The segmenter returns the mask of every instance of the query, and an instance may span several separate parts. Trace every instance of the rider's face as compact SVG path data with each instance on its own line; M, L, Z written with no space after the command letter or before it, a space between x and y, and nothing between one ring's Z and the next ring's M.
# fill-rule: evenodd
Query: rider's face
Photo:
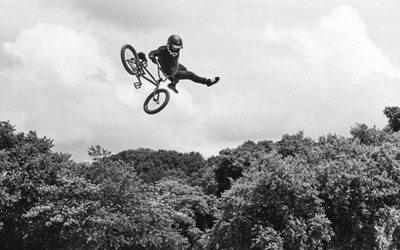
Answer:
M173 45L173 43L170 47L171 51L175 52L179 52L182 46L178 45Z
M172 48L171 51L175 52L179 52L180 49L178 49Z

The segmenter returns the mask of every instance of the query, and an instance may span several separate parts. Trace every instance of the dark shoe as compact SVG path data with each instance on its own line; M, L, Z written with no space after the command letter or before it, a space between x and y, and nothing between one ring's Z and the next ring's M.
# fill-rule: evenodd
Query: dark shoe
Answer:
M176 88L176 84L172 83L171 83L167 85L167 87L177 94L178 94L178 92Z
M220 77L215 77L214 79L210 79L210 80L206 85L209 87L217 83L220 79Z

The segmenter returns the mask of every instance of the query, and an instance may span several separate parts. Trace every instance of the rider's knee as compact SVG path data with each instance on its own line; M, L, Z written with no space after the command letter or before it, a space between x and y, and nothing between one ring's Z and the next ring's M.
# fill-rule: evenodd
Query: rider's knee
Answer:
M187 71L187 68L181 64L179 64L178 70Z

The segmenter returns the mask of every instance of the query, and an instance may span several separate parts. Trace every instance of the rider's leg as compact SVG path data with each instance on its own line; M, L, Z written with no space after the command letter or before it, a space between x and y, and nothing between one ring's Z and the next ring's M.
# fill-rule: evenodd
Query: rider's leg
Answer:
M176 93L179 93L176 89L176 84L181 80L187 79L200 84L206 85L209 87L213 85L218 82L220 78L216 77L212 79L201 77L192 72L187 70L187 68L180 64L178 70L174 76L172 82L167 86Z
M203 84L207 84L210 83L210 79L202 77L201 77L190 71L188 71L186 67L180 64L177 72L174 77L176 83L180 80L182 80L187 79L197 83Z

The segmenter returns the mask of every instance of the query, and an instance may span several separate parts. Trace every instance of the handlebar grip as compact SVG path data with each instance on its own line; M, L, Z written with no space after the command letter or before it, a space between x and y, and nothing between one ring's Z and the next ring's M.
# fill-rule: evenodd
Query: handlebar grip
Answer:
M144 60L142 61L147 61L146 55L142 52L139 52L138 55L139 59Z

